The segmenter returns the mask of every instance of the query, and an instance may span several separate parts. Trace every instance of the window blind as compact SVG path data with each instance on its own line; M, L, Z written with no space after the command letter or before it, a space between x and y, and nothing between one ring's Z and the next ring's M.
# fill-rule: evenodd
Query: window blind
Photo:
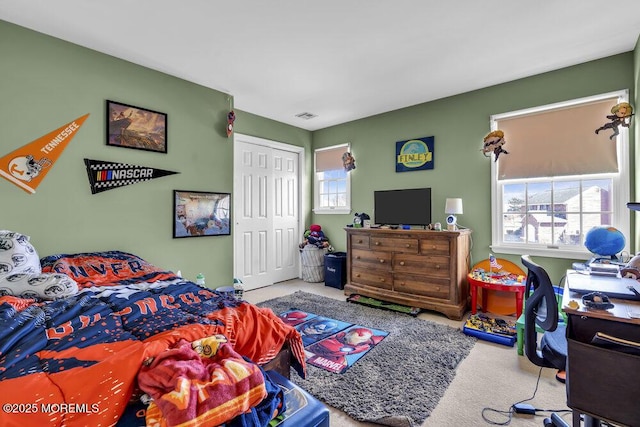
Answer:
M609 140L613 130L606 129L596 134L595 130L610 120L606 116L611 114L611 108L620 101L616 97L544 111L494 119L498 129L504 130L505 148L510 154L500 156L498 163L498 180L525 178L562 176L618 172L616 139Z
M315 168L316 172L322 172L330 170L342 169L343 167L342 155L349 150L347 145L339 145L341 146L336 146L326 149L318 149L315 153Z

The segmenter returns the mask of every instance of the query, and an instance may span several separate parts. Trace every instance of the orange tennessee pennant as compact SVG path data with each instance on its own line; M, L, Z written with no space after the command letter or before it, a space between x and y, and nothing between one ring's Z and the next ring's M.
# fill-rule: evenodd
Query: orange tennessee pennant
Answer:
M0 175L29 193L34 194L35 190L80 127L89 115L87 114L19 148L0 159Z

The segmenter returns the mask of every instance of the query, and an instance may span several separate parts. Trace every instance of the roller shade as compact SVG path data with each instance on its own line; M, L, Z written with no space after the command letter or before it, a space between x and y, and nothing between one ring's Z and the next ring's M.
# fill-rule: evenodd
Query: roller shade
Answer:
M498 163L498 179L502 180L509 179L562 176L618 172L616 140L609 139L613 131L609 128L596 135L595 130L609 121L606 116L611 114L611 108L619 102L617 96L597 101L540 112L496 119L497 129L504 131L506 144L504 147L510 154L500 156Z
M315 153L315 168L316 172L322 172L330 170L342 169L343 167L342 155L348 151L348 145L339 145L341 146L336 146L326 149L318 149Z

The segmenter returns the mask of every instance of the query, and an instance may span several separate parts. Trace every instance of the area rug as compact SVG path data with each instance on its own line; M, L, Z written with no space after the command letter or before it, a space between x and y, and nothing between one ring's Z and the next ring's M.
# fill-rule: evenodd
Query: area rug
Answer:
M457 366L469 353L477 340L462 333L459 329L395 312L377 309L299 291L287 296L262 302L258 306L271 308L275 313L296 309L338 319L356 324L366 324L390 333L387 337L345 373L338 375L313 366L308 366L307 379L302 379L292 370L292 381L328 405L343 411L356 420L397 427L419 427L436 406L454 377Z
M315 366L340 375L345 372L386 337L388 332L367 326L359 325L295 309L280 313L279 317L286 323L295 327L301 335L305 349L306 359L307 364Z

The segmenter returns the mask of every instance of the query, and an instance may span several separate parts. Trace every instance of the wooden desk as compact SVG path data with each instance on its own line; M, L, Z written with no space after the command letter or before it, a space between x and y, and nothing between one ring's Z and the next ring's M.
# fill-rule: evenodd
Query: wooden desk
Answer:
M581 301L582 295L569 291L572 278L579 272L568 270L562 305L567 315L567 336L568 346L567 369L567 404L573 411L573 427L580 427L580 414L618 424L629 426L640 426L640 406L637 401L640 394L640 356L631 354L592 344L592 339L596 332L601 332L631 341L640 342L640 318L634 317L634 312L640 317L640 302L611 298L614 308L607 310L588 309ZM590 419L584 426L595 426L600 424ZM621 280L616 278L606 278L598 277L593 280ZM572 308L569 303L574 300L579 306Z

